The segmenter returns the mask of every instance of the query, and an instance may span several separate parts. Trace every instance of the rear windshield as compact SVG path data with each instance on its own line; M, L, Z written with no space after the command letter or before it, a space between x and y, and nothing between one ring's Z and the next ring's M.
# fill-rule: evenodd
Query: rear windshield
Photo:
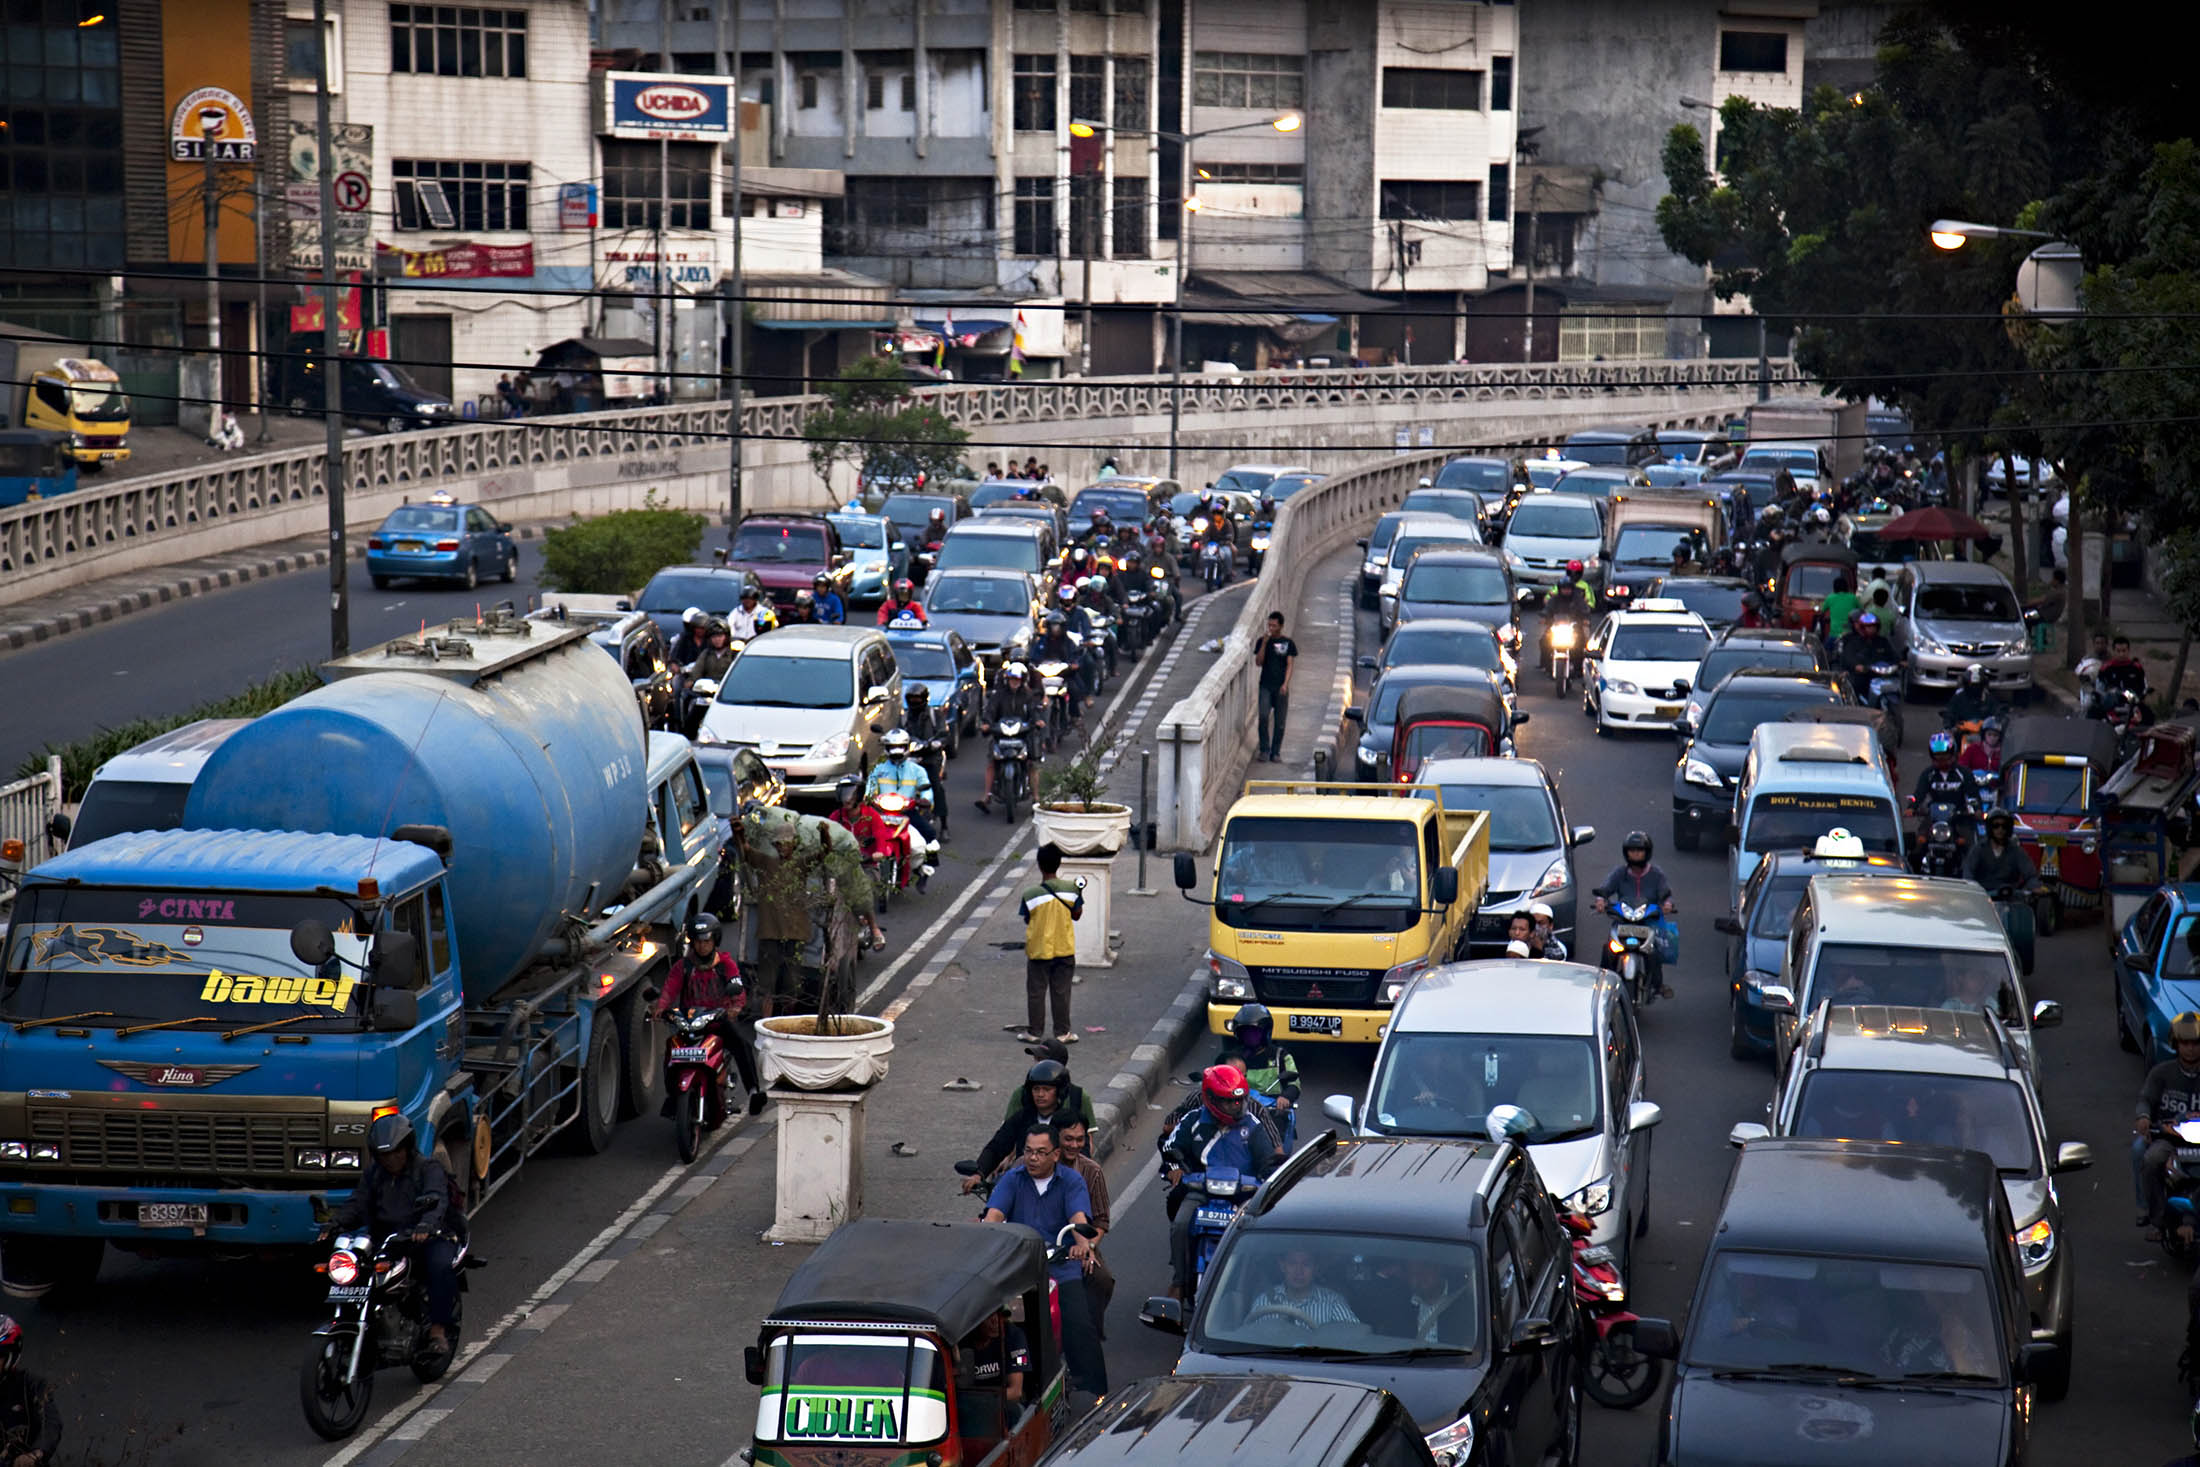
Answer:
M1700 664L1695 686L1700 690L1711 690L1737 672L1747 668L1816 670L1816 657L1802 644L1773 644L1753 642L1743 645L1717 648L1707 653Z
M1442 515L1478 527L1481 510L1480 500L1470 495L1464 496L1454 492L1441 492L1430 490L1418 490L1408 494L1400 509L1414 512Z
M1445 464L1434 479L1433 488L1462 488L1485 492L1509 490L1511 482L1509 466L1501 462L1482 460L1455 460Z
M1094 508L1104 508L1113 522L1124 524L1141 524L1147 518L1148 502L1143 492L1089 488L1078 493L1068 512L1072 520L1082 522L1090 521Z
M1027 583L1020 579L1003 576L953 576L941 578L934 586L928 601L929 610L936 613L1012 614L1029 611L1031 602Z
M738 603L742 580L738 575L706 572L686 573L676 571L664 571L653 577L644 589L639 609L649 612L678 612L691 604L707 612L723 613Z
M1327 476L1316 474L1289 474L1278 477L1269 484L1266 490L1267 496L1281 502L1299 491L1322 481Z
M1736 745L1747 744L1759 724L1783 721L1790 710L1833 703L1837 700L1831 690L1818 684L1805 687L1794 687L1782 692L1723 693L1711 701L1698 737L1706 743Z
M938 555L937 569L946 570L967 567L994 567L1036 574L1041 568L1040 540L1037 536L1021 534L949 534Z
M1601 533L1601 519L1593 508L1586 505L1540 503L1530 498L1516 509L1507 524L1507 536L1517 536L1566 539L1594 539Z
M1549 849L1561 843L1549 796L1537 785L1507 785L1488 786L1442 785L1443 803L1448 810L1481 810L1489 813L1489 850L1512 853Z
M1806 448L1788 448L1754 447L1745 451L1742 464L1753 467L1787 467L1792 474L1806 472L1815 474L1819 466L1816 451Z
M1812 849L1819 837L1838 827L1860 838L1868 854L1899 854L1899 835L1894 810L1890 800L1869 794L1848 794L1767 792L1754 797L1748 815L1744 847L1749 852Z
M1612 559L1619 564L1670 566L1676 549L1686 548L1690 559L1698 559L1704 554L1702 531L1692 527L1637 524L1622 527L1615 538Z
M1394 569L1409 566L1413 556L1418 551L1433 544L1454 546L1478 544L1470 533L1465 533L1465 522L1460 522L1460 530L1437 532L1420 531L1399 537L1392 547L1389 562Z
M2004 1177L2029 1178L2039 1175L2039 1156L2023 1095L2012 1082L1997 1078L1910 1072L1882 1072L1823 1068L1810 1073L1798 1101L1790 1133L1802 1137L1878 1140L1953 1147L1986 1153Z
M836 520L835 525L843 545L853 548L883 549L887 546L886 527L873 520Z
M2022 618L2013 594L2006 586L1994 584L1927 584L1917 594L1916 615L1923 618L2004 622L2015 622Z
M1410 567L1401 588L1400 599L1421 604L1502 606L1509 600L1504 572L1491 565L1418 564Z
M1662 587L1658 593L1660 597L1679 600L1687 609L1713 624L1730 624L1739 619L1742 610L1741 599L1749 590L1744 586L1728 586L1706 583Z
M1583 463L1603 465L1626 465L1629 461L1629 443L1626 439L1574 437L1567 440L1564 450L1566 457Z
M957 508L953 500L945 496L894 494L885 501L881 511L898 526L912 528L922 527L926 524L933 509L940 509L952 525Z
M1493 632L1482 628L1466 631L1443 627L1409 624L1399 628L1386 646L1384 654L1386 665L1430 664L1471 666L1486 671L1499 671L1502 667L1502 651Z
M456 509L419 506L406 506L392 512L381 527L386 531L406 530L451 533L460 528L460 512Z
M1834 592L1836 578L1854 580L1851 568L1839 564L1816 562L1797 563L1786 570L1783 586L1784 594L1791 597L1822 599Z
M1224 473L1214 484L1215 490L1234 490L1257 495L1277 477L1272 473L1258 470L1234 469Z
M801 526L749 525L737 530L731 552L733 559L746 562L765 561L819 564L826 559L826 538L823 530Z

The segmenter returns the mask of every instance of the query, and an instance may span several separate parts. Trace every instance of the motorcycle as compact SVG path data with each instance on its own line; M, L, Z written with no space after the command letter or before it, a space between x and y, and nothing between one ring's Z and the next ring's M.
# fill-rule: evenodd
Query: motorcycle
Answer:
M666 1019L668 1030L664 1059L664 1081L667 1094L674 1098L675 1145L682 1163L692 1162L698 1153L701 1135L722 1125L727 1115L726 1090L731 1056L721 1035L712 1028L724 1011L699 1009L670 1013ZM655 992L645 993L645 1000L654 1001Z
M1123 649L1134 662L1152 641L1155 633L1153 597L1142 585L1130 584L1125 594L1125 608L1120 627Z
M1577 635L1576 623L1560 620L1548 628L1551 667L1557 696L1563 698L1568 694L1576 668L1575 651Z
M1208 590L1215 591L1228 582L1235 554L1229 545L1219 540L1209 540L1202 543L1200 554L1201 576Z
M1069 709L1071 665L1066 662L1051 660L1038 663L1034 669L1039 679L1044 701L1044 741L1050 749L1068 735L1073 721Z
M405 1364L422 1384L441 1379L458 1353L469 1245L461 1239L455 1260L461 1296L443 1349L430 1347L424 1281L417 1276L408 1234L393 1234L377 1247L369 1233L355 1232L335 1237L329 1258L315 1268L329 1279L327 1298L335 1316L314 1331L314 1343L299 1373L301 1404L309 1426L325 1440L340 1440L360 1429L370 1409L375 1371Z
M1003 718L995 726L989 756L993 772L992 785L995 795L1003 802L1007 823L1016 824L1018 803L1029 799L1028 779L1030 726L1024 720Z
M1272 526L1264 523L1256 523L1252 526L1248 547L1248 575L1257 576L1261 570L1272 539Z
M1590 1321L1596 1338L1584 1364L1583 1387L1593 1400L1612 1409L1637 1407L1656 1393L1662 1377L1662 1363L1634 1349L1634 1328L1640 1316L1625 1308L1626 1286L1608 1246L1590 1244L1594 1222L1584 1214L1562 1211L1559 1218L1572 1236L1571 1274L1577 1310Z
M910 796L887 790L881 790L867 798L869 806L885 833L878 849L868 855L873 867L882 905L888 904L917 878L923 855L918 851L911 818L917 804Z
M709 708L714 701L720 688L719 680L699 678L690 681L681 697L681 722L683 734L692 740L698 731Z
M1958 801L1946 798L1934 798L1925 802L1922 811L1916 857L1916 868L1920 874L1943 877L1960 875L1966 850L1958 828L1966 812Z
M1216 1166L1203 1171L1186 1170L1182 1179L1182 1204L1197 1207L1189 1232L1194 1275L1194 1297L1184 1304L1189 1313L1222 1238L1242 1208L1253 1197L1260 1184L1258 1178L1232 1168ZM1182 1158L1171 1158L1172 1164L1182 1164Z
M2117 740L2116 764L2120 768L2137 754L2142 730L2146 721L2144 705L2138 692L2128 687L2110 686L2104 691L2101 715L2115 732Z
M1113 616L1087 608L1087 641L1095 667L1104 659L1106 677L1114 677L1118 670L1118 652L1120 643L1117 631L1117 620Z
M1875 663L1867 667L1868 704L1881 712L1887 722L1893 746L1899 748L1903 737L1903 683L1900 663Z
M1647 1007L1662 990L1662 964L1658 926L1663 909L1657 902L1635 904L1615 902L1610 905L1613 916L1601 966L1617 972L1629 990L1638 1009Z
M2186 1226L2200 1227L2200 1114L2157 1128L2158 1136L2175 1144L2165 1168L2166 1196L2170 1214L2169 1225L2162 1230L2161 1244L2170 1258L2181 1264L2191 1261L2195 1245L2181 1236Z

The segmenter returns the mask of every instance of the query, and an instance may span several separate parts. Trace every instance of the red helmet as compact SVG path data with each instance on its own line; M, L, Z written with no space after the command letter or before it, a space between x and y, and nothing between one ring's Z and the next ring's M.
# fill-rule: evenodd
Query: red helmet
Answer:
M913 599L915 587L913 581L907 578L903 578L896 581L894 585L895 596L902 601L907 601Z
M0 1314L0 1373L12 1371L18 1364L24 1340L24 1331L12 1317Z
M1249 1093L1248 1085L1244 1073L1234 1065L1224 1063L1212 1066L1205 1070L1202 1077L1203 1100L1208 1110L1224 1121L1234 1121L1242 1111L1225 1114L1221 1107L1231 1104L1241 1108Z
M1566 568L1568 574L1577 576L1583 573L1585 567L1582 561L1575 559L1569 561Z

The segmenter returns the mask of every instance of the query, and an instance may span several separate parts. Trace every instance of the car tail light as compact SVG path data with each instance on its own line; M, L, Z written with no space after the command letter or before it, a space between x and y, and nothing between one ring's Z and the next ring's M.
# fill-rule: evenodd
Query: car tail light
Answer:
M370 550L381 550L387 548L384 539L379 536L370 536L367 545Z
M435 542L435 548L439 551L456 551L461 543L456 538L452 539L440 539Z

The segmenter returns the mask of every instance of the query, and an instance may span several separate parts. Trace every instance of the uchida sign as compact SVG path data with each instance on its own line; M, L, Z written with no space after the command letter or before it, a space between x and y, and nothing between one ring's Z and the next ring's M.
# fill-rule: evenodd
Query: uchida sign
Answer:
M722 141L731 136L732 79L682 75L611 73L605 76L606 131L616 138L685 141Z

